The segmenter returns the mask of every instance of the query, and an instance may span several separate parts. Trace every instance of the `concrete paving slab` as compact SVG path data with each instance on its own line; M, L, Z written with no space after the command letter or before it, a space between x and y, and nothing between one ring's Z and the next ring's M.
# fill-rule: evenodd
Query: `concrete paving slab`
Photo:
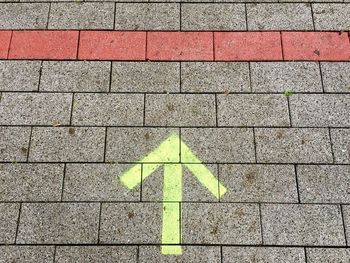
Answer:
M182 92L218 92L222 93L237 92L250 92L249 73L249 67L248 63L244 62L181 62L181 88Z
M96 203L33 203L29 204L22 204L17 240L17 244L62 244L60 243L72 244L81 243L81 244L97 242L100 204Z
M336 63L338 62L322 62L321 67L323 79L324 88L326 92L339 92L350 93L350 63L342 62Z
M0 243L11 244L11 243L15 243L16 232L17 228L17 222L19 214L20 205L15 203L0 203ZM1 260L1 255L0 258Z
M31 129L30 127L0 127L0 161L11 162L26 161L27 159L28 150L30 137Z
M306 248L307 259L309 263L317 263L336 262L345 262L350 261L350 249L348 248Z
M341 164L350 164L350 129L331 129L332 148L333 148L335 162Z
M40 263L53 262L54 258L54 246L0 246L0 262L11 262Z
M321 246L345 246L345 241L340 206L334 205L312 205L290 204L263 204L261 208L263 236L264 244L271 245L286 245Z
M315 30L350 30L350 4L336 3L328 3L322 4L315 3L313 6L313 14L315 25Z
M348 205L344 205L343 207L342 205L343 211L343 215L345 231L346 231L347 242L349 243L350 241L350 236L349 238L350 232L350 206Z

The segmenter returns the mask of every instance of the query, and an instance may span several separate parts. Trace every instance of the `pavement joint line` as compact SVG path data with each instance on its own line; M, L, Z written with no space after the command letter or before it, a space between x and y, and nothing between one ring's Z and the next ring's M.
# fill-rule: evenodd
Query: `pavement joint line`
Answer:
M342 220L344 235L345 241L345 245L348 246L347 234L346 230L346 226L344 216L343 208L343 204L340 204L340 208Z
M328 128L328 132L330 133L328 133L330 144L330 148L331 150L333 163L335 164L335 156L334 151L333 147L334 149L331 133L331 128Z
M300 203L302 203L301 200L300 196L299 183L298 175L297 170L297 164L294 164L294 171L296 183L296 187L298 198L298 203L302 204Z

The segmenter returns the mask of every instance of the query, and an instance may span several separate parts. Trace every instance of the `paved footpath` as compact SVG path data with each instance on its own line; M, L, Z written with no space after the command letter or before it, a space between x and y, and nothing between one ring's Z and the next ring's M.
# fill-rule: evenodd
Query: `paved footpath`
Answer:
M302 0L256 1L252 0L144 1L92 1L0 0L0 263L162 262L279 263L350 263L350 0L314 1Z

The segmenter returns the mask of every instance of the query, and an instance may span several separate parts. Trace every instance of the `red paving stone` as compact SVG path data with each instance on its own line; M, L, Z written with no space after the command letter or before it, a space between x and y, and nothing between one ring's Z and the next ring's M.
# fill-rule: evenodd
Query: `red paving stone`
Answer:
M0 59L6 59L8 54L9 46L10 45L11 35L12 31L0 31Z

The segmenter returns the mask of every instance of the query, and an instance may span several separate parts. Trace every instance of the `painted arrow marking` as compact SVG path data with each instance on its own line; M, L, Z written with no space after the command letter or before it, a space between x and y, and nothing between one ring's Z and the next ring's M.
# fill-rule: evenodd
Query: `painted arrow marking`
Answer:
M196 157L185 143L183 143L177 134L173 134L137 163L143 163L142 178L140 178L140 165L138 164L132 167L120 176L119 179L123 185L130 189L132 189L137 186L161 166L164 165L163 182L163 203L162 248L162 254L170 254L177 255L182 254L181 241L181 236L180 225L181 221L180 208L180 203L182 200L182 165L186 166L197 179L203 185L217 198L223 195L227 190L204 164ZM181 154L181 163L180 160L180 152Z

